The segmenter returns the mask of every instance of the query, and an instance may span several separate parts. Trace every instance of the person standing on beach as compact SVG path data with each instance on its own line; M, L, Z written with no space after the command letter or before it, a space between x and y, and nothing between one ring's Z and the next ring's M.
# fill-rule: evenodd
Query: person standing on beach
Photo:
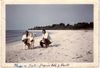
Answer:
M33 34L28 31L27 30L23 36L22 35L22 40L24 43L26 47L27 44L28 48L29 49L33 48L34 44L34 41Z
M40 42L40 46L43 47L45 46L42 44L45 44L46 49L49 45L50 44L51 44L50 38L51 39L49 34L47 33L45 29L42 30L43 35L42 36L42 40Z

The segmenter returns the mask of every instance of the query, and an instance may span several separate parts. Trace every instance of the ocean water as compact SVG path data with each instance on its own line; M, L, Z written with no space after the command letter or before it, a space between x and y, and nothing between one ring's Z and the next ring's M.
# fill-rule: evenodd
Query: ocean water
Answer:
M24 34L25 30L6 30L6 43L10 43L18 41L21 41L22 35ZM41 31L29 31L36 35L36 37L41 36L42 35Z

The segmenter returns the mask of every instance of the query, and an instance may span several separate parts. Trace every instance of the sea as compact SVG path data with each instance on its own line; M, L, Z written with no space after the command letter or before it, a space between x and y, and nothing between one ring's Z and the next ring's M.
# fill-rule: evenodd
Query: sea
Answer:
M24 34L25 30L6 30L6 43L10 43L18 41L21 41L22 35ZM42 32L40 31L36 31L32 30L29 32L31 32L36 35L36 37L43 35L42 34Z

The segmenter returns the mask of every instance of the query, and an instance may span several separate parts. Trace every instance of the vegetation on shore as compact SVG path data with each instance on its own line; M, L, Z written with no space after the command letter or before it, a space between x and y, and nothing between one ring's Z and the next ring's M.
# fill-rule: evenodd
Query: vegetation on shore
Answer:
M28 30L39 30L43 29L50 30L74 30L87 29L91 29L92 31L93 27L93 22L87 23L89 22L79 22L79 23L72 25L68 24L66 25L63 23L58 24L54 24L46 26L37 26L33 28L29 28Z

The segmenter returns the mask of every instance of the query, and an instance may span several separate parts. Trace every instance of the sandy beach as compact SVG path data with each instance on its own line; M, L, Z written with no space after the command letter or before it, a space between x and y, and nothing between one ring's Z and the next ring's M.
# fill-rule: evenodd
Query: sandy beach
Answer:
M23 41L19 41L12 43L10 43L6 45L6 62L9 63L17 63L15 62L21 63L36 62L93 62L93 30L50 30L46 31L51 33L50 35L52 39L52 44L47 48L41 48L39 44L40 39L41 41L41 36L37 37L35 37L34 49L25 49L25 47L23 43L21 42Z

